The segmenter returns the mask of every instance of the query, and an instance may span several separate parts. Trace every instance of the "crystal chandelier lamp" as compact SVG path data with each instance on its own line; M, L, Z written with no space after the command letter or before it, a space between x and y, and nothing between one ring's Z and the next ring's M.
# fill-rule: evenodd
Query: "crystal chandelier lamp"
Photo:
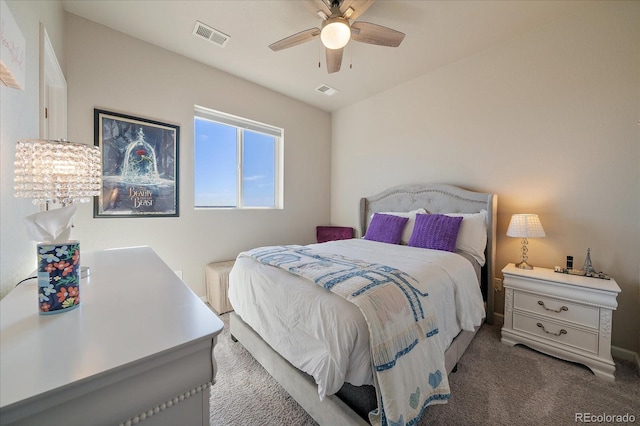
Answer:
M15 197L33 198L33 204L46 204L48 209L49 203L59 203L64 207L78 202L82 203L91 201L93 196L99 195L101 184L101 156L99 147L85 144L50 140L23 140L17 142L16 149L15 172Z

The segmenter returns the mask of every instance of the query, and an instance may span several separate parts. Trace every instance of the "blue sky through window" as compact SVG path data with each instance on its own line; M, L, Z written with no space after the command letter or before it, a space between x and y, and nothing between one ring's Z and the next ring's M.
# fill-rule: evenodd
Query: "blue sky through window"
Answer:
M194 164L195 170L194 186L195 190L195 206L236 207L237 191L236 185L237 177L237 162L236 129L230 126L220 124L212 121L195 118L195 160Z
M244 130L243 163L243 205L254 207L275 206L275 190L274 186L275 168L275 138L271 136L255 132Z
M237 168L238 164L237 131L243 132L242 185L242 207L272 207L276 206L275 195L275 137L196 117L195 122L195 151L194 172L195 207L237 207L238 181Z

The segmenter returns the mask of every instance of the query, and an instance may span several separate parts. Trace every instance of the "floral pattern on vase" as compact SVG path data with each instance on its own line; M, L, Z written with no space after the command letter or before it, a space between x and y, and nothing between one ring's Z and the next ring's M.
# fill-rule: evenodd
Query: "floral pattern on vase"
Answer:
M76 308L80 301L79 293L80 275L80 256L79 241L70 241L62 244L41 243L37 245L38 255L38 284L39 312L44 315L62 312Z

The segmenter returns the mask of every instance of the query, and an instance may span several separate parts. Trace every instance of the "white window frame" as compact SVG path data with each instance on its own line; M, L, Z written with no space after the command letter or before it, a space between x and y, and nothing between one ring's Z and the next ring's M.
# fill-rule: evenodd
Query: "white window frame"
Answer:
M236 206L195 206L196 209L284 209L284 203L283 197L284 189L284 129L263 123L225 113L201 106L195 104L194 109L194 119L199 118L212 121L240 129L266 134L275 138L275 142L274 147L275 151L274 156L275 161L274 168L274 206L243 206L242 202L243 198L243 171L242 167L243 157L243 149L244 143L242 139L242 132L236 131L237 141L237 149ZM195 155L195 142L194 144L194 157ZM195 173L194 175L194 186L195 184Z

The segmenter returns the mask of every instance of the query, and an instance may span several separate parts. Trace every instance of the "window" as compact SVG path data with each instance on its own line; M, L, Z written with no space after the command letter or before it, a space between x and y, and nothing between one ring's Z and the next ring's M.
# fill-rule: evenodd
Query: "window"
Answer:
M275 127L196 106L194 122L194 150L195 154L194 169L195 207L236 208L282 208L282 189L283 185L282 170L282 148L283 130Z

